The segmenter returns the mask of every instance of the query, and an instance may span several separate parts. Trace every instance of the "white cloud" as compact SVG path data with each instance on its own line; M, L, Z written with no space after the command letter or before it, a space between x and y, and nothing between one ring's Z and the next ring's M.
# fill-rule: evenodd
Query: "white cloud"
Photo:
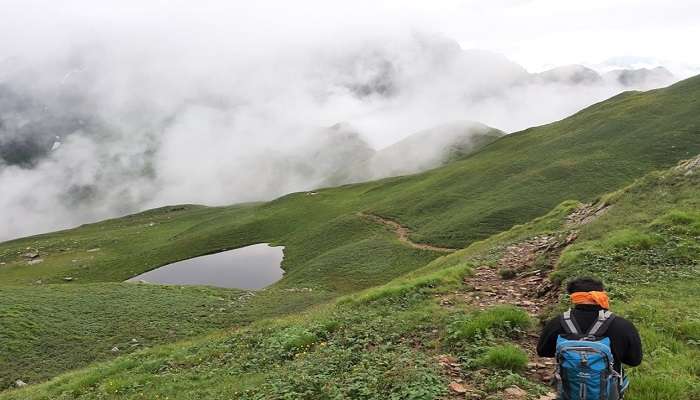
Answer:
M32 120L49 121L64 130L76 123L72 117L87 119L75 132L49 132L47 151L61 134L61 145L32 167L0 166L0 238L48 230L157 205L181 202L221 204L270 198L290 191L313 188L328 176L306 164L322 144L315 135L319 127L348 121L375 147L384 147L414 132L451 121L471 119L509 131L555 120L623 89L608 85L572 88L562 85L513 84L526 72L510 59L533 69L576 62L608 67L612 56L650 56L689 72L700 61L686 43L695 43L698 31L692 20L699 8L691 2L577 2L508 0L496 1L297 1L171 1L3 0L0 18L0 88L6 86L48 107L19 112L0 110L18 128ZM506 55L461 50L457 42L464 48L490 49ZM322 160L332 170L333 158Z

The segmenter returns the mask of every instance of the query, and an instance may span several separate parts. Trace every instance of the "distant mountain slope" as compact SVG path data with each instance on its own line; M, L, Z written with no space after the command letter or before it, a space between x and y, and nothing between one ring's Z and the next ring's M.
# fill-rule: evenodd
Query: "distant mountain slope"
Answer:
M536 82L545 83L549 83L582 84L589 85L602 83L602 77L593 69L580 65L574 65L561 66L538 73L532 74L531 79Z
M646 68L632 69L617 69L602 74L590 68L580 65L573 64L564 66L557 67L538 73L530 74L529 80L536 83L549 84L556 83L560 84L594 86L608 84L619 85L620 87L633 89L644 90L661 87L668 85L674 81L674 75L665 68L660 66L650 69Z
M620 69L607 72L604 76L607 80L612 80L624 86L630 87L632 86L642 88L656 86L661 86L672 82L674 78L673 74L664 67L658 67L651 69L644 68L636 69Z
M450 161L454 161L482 148L505 134L501 131L476 122L468 121L462 121L442 125L415 133L392 145L371 154L363 153L354 156L350 155L344 166L327 181L328 185L353 182L359 182L395 176L417 173L441 166Z

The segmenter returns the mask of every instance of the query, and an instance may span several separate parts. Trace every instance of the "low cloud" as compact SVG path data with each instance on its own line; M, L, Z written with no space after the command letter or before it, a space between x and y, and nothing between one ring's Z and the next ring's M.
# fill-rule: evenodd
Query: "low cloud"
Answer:
M68 10L51 22L44 32L34 32L21 42L0 41L0 118L0 240L51 230L167 204L198 203L217 205L268 199L293 191L308 190L329 182L337 171L412 134L455 121L473 120L509 132L560 119L586 106L629 88L611 79L584 85L571 80L537 80L521 66L493 52L463 49L453 40L421 29L357 30L348 25L339 30L324 22L320 28L269 31L242 16L227 22L211 14L186 16L169 9L170 19L133 16L127 8L113 16L103 10ZM21 19L0 29L0 34L19 30ZM199 18L211 18L210 26Z

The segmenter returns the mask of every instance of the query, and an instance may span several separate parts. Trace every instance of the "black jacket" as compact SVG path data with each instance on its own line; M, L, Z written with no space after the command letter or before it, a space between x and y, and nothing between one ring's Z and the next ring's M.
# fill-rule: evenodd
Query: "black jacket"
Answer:
M642 349L641 340L637 331L632 323L616 315L604 336L609 337L611 342L611 348L615 361L614 367L618 372L622 370L620 363L631 366L636 366L640 364L642 360ZM537 348L538 355L542 357L555 357L556 345L557 337L565 332L561 324L561 317L557 317L548 322L545 326L540 336ZM580 326L581 330L588 331L598 316L598 311L602 309L599 305L576 305L572 311L572 316Z

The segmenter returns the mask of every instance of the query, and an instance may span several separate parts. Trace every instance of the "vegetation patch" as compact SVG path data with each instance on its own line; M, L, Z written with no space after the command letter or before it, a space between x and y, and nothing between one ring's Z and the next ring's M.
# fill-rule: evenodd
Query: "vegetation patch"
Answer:
M631 229L622 229L611 233L606 237L602 243L603 246L609 247L615 249L650 249L655 243L655 239L649 234L644 233Z
M523 371L527 367L528 357L526 353L519 347L511 344L505 344L490 348L483 357L481 361L481 364L487 367L495 369L515 371Z
M522 332L531 326L532 321L525 311L517 307L504 305L505 306L497 306L484 311L476 312L461 318L451 324L449 329L452 340L471 340L482 338L488 334L511 336L518 332Z

